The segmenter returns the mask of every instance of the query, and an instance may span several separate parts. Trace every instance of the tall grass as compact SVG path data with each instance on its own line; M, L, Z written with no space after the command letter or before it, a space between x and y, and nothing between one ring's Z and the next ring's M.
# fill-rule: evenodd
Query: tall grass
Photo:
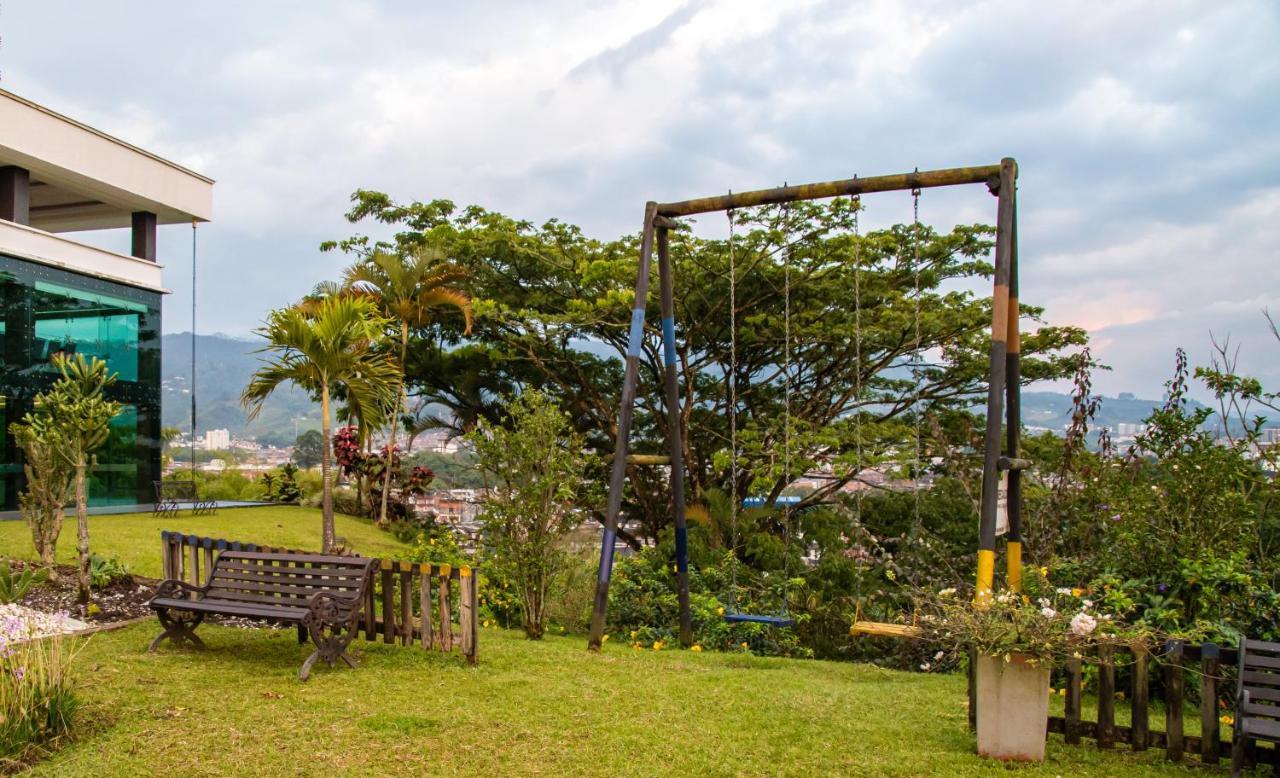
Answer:
M73 689L69 670L84 641L79 639L57 636L35 639L32 625L18 616L0 617L0 772L17 765L53 745L68 734L79 703Z

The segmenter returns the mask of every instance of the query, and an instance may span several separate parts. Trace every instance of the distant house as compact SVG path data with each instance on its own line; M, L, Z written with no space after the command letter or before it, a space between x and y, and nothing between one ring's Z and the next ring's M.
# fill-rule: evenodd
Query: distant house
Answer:
M102 450L90 489L90 504L139 504L152 500L152 481L160 477L160 376L162 265L167 253L157 245L157 226L208 221L212 214L212 180L5 90L0 90L0 301L0 431L30 410L34 395L50 386L58 374L49 362L55 353L80 354L102 358L120 378L108 394L125 408L112 424L110 438ZM15 509L23 478L21 453L9 434L0 433L0 510ZM68 237L82 230L130 229L131 251L122 255Z

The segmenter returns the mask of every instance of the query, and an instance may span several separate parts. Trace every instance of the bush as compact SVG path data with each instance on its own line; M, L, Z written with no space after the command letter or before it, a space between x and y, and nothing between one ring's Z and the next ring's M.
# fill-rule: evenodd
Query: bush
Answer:
M30 628L20 619L0 619L0 768L18 764L48 748L69 733L79 704L70 680L69 671L80 644L68 638L56 637L33 640Z
M0 568L0 604L8 604L15 603L21 600L36 586L48 578L48 569L36 569L33 565L27 565L16 573L12 568L9 561L5 560Z
M131 580L128 566L116 557L105 558L95 553L90 555L90 587L96 590L103 589L120 580L127 579Z

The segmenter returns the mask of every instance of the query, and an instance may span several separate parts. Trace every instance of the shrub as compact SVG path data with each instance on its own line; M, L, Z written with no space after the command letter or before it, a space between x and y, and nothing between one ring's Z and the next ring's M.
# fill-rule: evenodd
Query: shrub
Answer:
M120 579L130 579L129 567L116 557L106 558L95 553L90 556L90 584L92 589L104 589Z
M16 572L12 569L10 562L6 559L0 567L0 604L9 604L18 602L26 596L32 588L41 583L48 577L48 569L36 569L33 565L28 565L21 570Z
M0 768L17 764L47 748L69 733L79 704L71 683L69 671L80 644L76 640L57 636L33 640L31 629L21 618L0 619Z

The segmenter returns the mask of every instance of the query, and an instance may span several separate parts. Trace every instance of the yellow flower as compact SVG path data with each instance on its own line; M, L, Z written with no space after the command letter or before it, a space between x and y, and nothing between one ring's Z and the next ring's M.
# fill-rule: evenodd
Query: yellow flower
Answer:
M638 630L632 630L630 634L630 636L634 641L638 636Z
M1084 590L1078 587L1071 590L1073 596L1078 597L1083 596Z
M1059 690L1058 689L1058 694L1063 697L1067 696L1067 690L1065 687Z
M1220 723L1224 725L1230 726L1234 724L1234 718L1230 715L1224 715L1220 717Z
M1041 575L1047 577L1048 575L1048 570L1047 566L1042 566L1038 569Z
M746 643L745 641L741 643L741 648L744 650L748 650L749 647L747 641Z
M657 639L652 646L654 651L660 651L663 647L663 641Z
M483 623L483 627L487 628L490 626L490 622L486 619Z
M608 634L604 634L602 638L602 643L607 642L609 641L610 635Z
M723 616L725 612L725 611L724 607L719 607L717 610L717 614L721 616Z
M701 652L703 649L701 645L699 644L694 644L691 648L692 651L697 652Z

